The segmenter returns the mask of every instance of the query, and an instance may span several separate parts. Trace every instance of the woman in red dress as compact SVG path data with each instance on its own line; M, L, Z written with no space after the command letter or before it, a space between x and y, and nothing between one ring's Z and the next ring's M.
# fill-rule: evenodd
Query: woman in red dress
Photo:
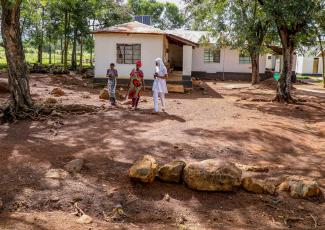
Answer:
M137 61L136 64L136 68L132 70L130 74L130 78L128 86L128 93L127 95L129 99L132 99L132 108L137 109L139 103L140 97L140 93L143 89L144 91L145 84L144 86L144 81L143 77L144 77L142 70L140 69L142 65L141 61Z

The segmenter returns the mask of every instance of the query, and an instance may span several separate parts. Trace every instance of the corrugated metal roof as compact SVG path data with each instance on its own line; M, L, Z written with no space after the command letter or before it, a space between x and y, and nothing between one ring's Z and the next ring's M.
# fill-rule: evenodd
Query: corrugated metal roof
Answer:
M216 38L215 38L207 31L194 31L181 29L178 29L174 30L170 30L166 31L167 33L172 34L176 36L182 37L182 38L193 42L197 44L206 42L209 43L216 43Z
M97 30L93 31L94 34L101 33L132 33L151 34L166 34L165 31L159 29L152 26L151 26L135 21L127 23L126 23Z
M127 23L126 23L114 26L96 30L91 33L95 34L116 33L139 34L152 34L165 35L173 39L177 39L178 41L188 45L196 46L200 43L202 38L206 36L208 36L208 32L201 31L177 30L170 30L164 31L158 28L151 26L135 21Z

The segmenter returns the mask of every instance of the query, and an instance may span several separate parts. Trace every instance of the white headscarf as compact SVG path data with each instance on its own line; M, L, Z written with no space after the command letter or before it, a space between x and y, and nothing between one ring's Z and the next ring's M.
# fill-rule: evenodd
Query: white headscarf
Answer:
M156 66L156 72L159 76L163 76L167 75L167 69L163 62L161 58L157 58L156 57L155 62L158 63L158 66Z

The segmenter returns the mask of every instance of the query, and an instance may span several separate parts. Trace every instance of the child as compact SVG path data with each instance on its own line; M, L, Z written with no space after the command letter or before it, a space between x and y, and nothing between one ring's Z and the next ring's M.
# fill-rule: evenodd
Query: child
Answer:
M144 90L144 84L143 73L141 69L140 69L142 65L141 61L137 61L136 64L136 68L132 70L130 74L130 78L128 86L128 92L127 97L132 99L132 108L134 108L136 110L138 106L140 98L140 94L141 90Z
M115 64L111 62L110 67L107 71L108 83L109 100L110 98L111 105L116 106L116 94L115 96L117 81L118 73L116 69L115 68Z

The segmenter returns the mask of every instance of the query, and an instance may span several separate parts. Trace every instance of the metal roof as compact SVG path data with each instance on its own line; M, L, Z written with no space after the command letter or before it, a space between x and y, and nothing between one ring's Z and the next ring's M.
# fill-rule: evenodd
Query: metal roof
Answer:
M158 28L141 23L137 21L133 21L131 22L122 24L105 28L99 29L92 32L93 34L108 33L131 33L150 34L165 34L165 31L161 30Z
M199 39L196 37L200 36L195 32L200 32L198 31L192 31L196 33L194 33L193 37L187 36L182 35L182 33L174 31L166 31L135 21L131 22L118 25L100 29L93 31L92 34L106 34L115 33L136 34L147 34L162 35L166 35L169 39L176 40L181 43L188 45L195 46L199 45L198 44Z

